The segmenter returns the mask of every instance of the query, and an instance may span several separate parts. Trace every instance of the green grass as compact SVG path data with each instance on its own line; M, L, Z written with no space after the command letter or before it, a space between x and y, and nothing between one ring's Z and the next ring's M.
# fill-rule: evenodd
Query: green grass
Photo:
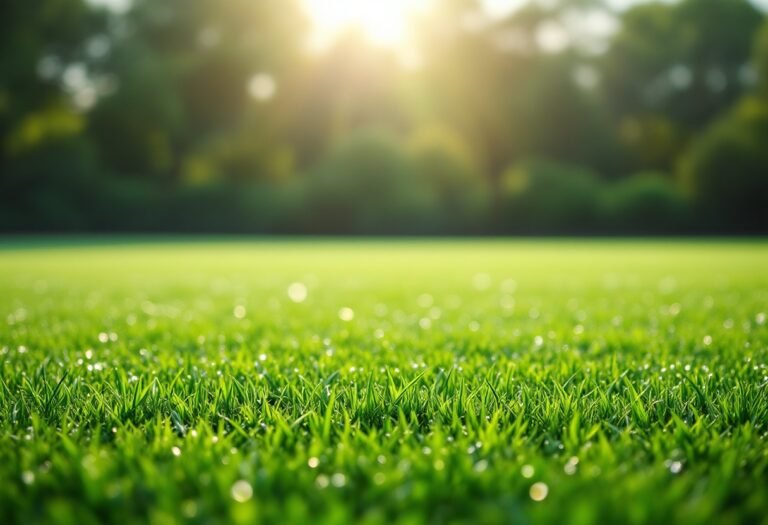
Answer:
M533 241L168 242L111 244L7 241L0 248L0 510L4 523L382 523L768 523L768 244L763 242Z

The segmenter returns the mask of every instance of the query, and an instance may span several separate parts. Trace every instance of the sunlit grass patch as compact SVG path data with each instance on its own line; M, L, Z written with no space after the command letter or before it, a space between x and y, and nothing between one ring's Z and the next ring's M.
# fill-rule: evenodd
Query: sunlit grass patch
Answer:
M291 242L187 242L45 246L5 245L0 252L0 513L8 523L173 522L386 523L665 523L760 522L766 518L768 386L768 248L762 243L673 242L299 241Z

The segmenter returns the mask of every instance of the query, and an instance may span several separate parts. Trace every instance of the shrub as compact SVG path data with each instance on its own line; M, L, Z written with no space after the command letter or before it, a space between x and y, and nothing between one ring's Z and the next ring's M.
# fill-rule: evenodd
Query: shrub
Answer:
M11 231L81 231L89 229L93 225L92 208L99 198L98 171L93 152L89 144L80 137L74 135L49 138L31 149L11 158L3 168L4 172L0 178L0 230Z
M686 190L696 203L699 214L710 227L724 228L745 232L768 232L768 129L768 102L753 98L747 98L702 134L688 149L681 164L680 175Z
M500 227L507 233L540 234L588 233L595 230L600 213L601 195L602 187L600 181L594 173L584 168L545 161L532 160L523 162L506 171L501 177Z
M434 231L449 233L467 233L480 231L485 225L490 204L489 199L490 195L487 181L478 166L469 146L456 134L449 129L438 127L430 127L418 131L411 139L408 146L408 152L414 177L419 179L428 185L431 192L436 195L437 209L433 218Z
M604 198L605 226L608 231L616 233L655 234L680 233L686 230L689 217L689 206L682 194L669 178L657 173L642 173L614 183L603 194Z
M437 197L426 182L412 174L405 154L391 136L375 131L366 131L353 134L337 145L310 176L307 191L309 218L308 231L325 233L365 233L380 234L417 233L427 231L438 206Z
M180 186L169 198L169 208L173 210L172 216L165 222L180 231L215 233L277 233L290 231L292 223L299 212L299 196L294 186L286 183L250 182L245 183L219 182Z

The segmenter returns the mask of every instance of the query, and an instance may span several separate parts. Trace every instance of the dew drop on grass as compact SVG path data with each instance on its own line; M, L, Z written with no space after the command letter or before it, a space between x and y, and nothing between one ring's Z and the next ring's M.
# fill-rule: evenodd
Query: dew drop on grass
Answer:
M313 469L318 467L319 465L319 459L316 457L310 457L308 461L308 466Z
M379 317L383 317L387 315L389 310L386 304L381 303L377 303L374 308L374 313Z
M433 302L433 298L430 294L424 293L419 296L417 300L417 304L421 307L424 308L428 308L432 306Z
M514 293L517 288L517 282L513 279L505 279L501 284L500 288L502 292L507 293Z
M329 479L327 475L321 474L316 479L316 483L317 487L322 489L327 488L329 484Z
M521 469L521 475L525 478L529 479L534 476L535 471L534 467L531 465L524 465Z
M308 294L306 286L302 283L298 282L293 282L295 283L290 284L287 290L287 293L290 300L295 303L301 303L305 301Z
M486 273L477 273L473 278L473 286L476 290L481 291L487 290L491 285L491 277Z
M548 494L548 487L545 483L541 482L537 482L532 485L529 491L529 494L532 500L539 502L544 500Z
M341 320L347 322L352 321L354 318L354 312L351 308L347 307L344 307L339 310L338 315Z
M242 305L238 305L234 308L233 313L234 317L238 319L242 319L245 317L246 313L246 308Z
M172 454L176 457L179 457L181 454L181 449L178 447L174 446L171 450Z
M682 463L679 461L674 461L669 464L669 469L672 474L679 474L682 470Z
M27 485L31 485L35 480L35 474L31 471L26 471L22 472L21 477L23 483Z
M187 518L193 518L197 515L198 511L198 507L197 503L193 500L185 500L181 506L181 511L183 516Z
M508 295L505 295L500 298L499 302L499 306L506 311L510 311L514 309L515 305L515 299Z
M339 488L340 488L346 485L346 477L344 474L340 473L336 473L332 475L331 479L331 483L334 487Z
M253 490L251 486L247 481L243 480L239 480L232 485L231 490L231 495L234 500L241 503L250 500L253 494Z
M579 458L573 455L567 462L564 467L564 472L568 475L574 475L577 470L577 466L579 462Z

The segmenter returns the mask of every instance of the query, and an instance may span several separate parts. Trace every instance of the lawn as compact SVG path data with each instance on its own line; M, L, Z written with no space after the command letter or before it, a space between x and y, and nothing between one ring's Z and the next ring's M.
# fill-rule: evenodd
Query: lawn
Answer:
M397 241L135 240L75 239L54 241L14 239L0 242L0 513L3 523L314 523L555 523L768 523L768 243L757 241Z

